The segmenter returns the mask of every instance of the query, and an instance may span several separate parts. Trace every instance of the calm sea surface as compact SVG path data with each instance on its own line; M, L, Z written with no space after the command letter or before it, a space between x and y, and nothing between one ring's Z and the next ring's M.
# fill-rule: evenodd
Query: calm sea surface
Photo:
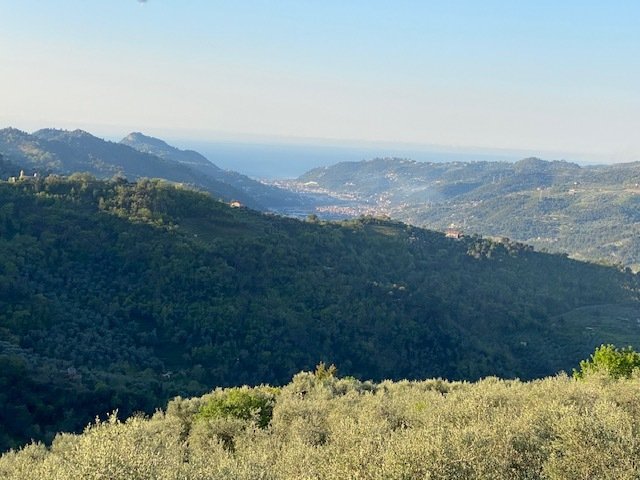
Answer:
M449 161L515 161L522 157L517 156L443 152L425 150L397 149L385 147L361 147L289 144L273 144L181 141L181 147L195 150L202 154L219 167L229 170L234 170L254 178L273 179L296 178L312 168L332 165L339 162L368 160L378 157L393 157L406 158L418 161L440 162Z

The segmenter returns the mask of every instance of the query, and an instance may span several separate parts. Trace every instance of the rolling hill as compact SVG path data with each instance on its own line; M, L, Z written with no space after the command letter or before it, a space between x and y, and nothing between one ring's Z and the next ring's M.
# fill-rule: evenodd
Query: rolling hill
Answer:
M469 162L427 163L391 158L343 163L328 167L311 170L289 186L294 189L333 196L337 199L334 206L324 206L319 209L319 215L356 216L363 213L383 214L413 224L441 230L453 225L467 232L487 236L506 237L532 245L538 249L552 252L567 253L576 258L627 266L637 270L640 266L640 163L599 166L583 166L563 161L546 161L530 157L515 163L497 162Z

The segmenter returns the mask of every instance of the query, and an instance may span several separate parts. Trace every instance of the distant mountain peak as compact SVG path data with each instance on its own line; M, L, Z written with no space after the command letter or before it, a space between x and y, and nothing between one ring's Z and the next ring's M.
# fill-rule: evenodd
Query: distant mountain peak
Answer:
M8 127L1 130L0 131L8 133L14 133L27 134L27 132L21 130L14 127Z
M7 137L14 137L26 139L26 138L30 137L30 134L26 132L16 128L12 127L8 127L0 130L0 136Z
M537 163L547 163L549 162L538 157L533 156L531 157L527 157L520 160L516 162L516 164Z
M120 143L145 153L149 153L164 159L176 161L184 164L205 166L218 169L219 168L202 155L192 150L182 150L173 146L158 138L146 135L140 132L132 132L120 141Z
M80 129L75 129L69 133L73 134L71 135L78 136L84 136L95 137L95 136L88 132L84 130Z
M165 146L170 148L174 148L167 144L165 141L158 138L146 135L140 132L132 132L122 139L121 143L132 142L142 142L150 144L154 144L160 146Z
M553 167L570 168L572 169L581 167L579 165L565 160L547 160L541 159L537 157L529 157L518 161L514 165L517 170L525 168L532 169L541 169Z
M45 128L33 132L33 136L45 140L53 140L76 139L99 139L99 138L84 130L78 129L71 130L51 128Z

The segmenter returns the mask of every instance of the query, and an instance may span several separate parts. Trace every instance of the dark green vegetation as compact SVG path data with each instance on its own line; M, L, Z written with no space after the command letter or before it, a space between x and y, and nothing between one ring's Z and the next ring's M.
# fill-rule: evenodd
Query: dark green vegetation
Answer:
M563 375L527 382L489 378L473 383L436 380L374 383L303 372L296 375L290 383L278 389L268 387L219 389L201 397L171 400L164 412L157 412L150 418L135 416L121 422L115 416L89 426L82 435L58 434L50 448L36 442L17 452L9 452L0 457L0 477L9 480L54 479L103 480L155 479L172 480L294 480L305 479L328 480L348 479L389 480L427 479L442 480L573 480L596 479L637 480L640 476L640 384L637 378L616 380L599 376L586 376L581 382Z
M536 253L521 244L466 238L456 242L439 233L370 217L341 223L304 222L267 215L217 202L207 195L158 181L98 181L85 174L64 179L56 176L0 184L0 405L0 448L23 443L30 438L50 440L56 431L79 429L97 415L118 408L124 417L138 410L149 412L176 394L194 395L216 386L262 383L283 384L296 372L323 361L336 363L344 374L371 379L444 377L452 379L475 379L485 375L530 378L570 369L603 341L640 346L640 330L632 314L638 309L638 278L629 272L570 260L563 256ZM587 322L579 321L581 311L591 312Z
M550 162L531 158L514 163L480 162L425 163L398 159L378 159L370 161L343 163L331 167L312 170L298 179L297 188L308 191L326 190L340 197L336 209L326 208L323 213L334 211L357 215L367 211L390 216L413 224L442 230L452 224L469 232L487 236L508 237L553 252L565 252L576 258L640 268L640 163L582 167L563 161Z
M160 140L137 133L129 135L119 143L106 141L81 130L70 131L54 129L43 129L30 134L16 129L9 128L0 130L0 154L25 170L27 174L37 173L44 176L49 173L66 174L77 172L86 172L105 179L123 175L131 180L142 178L160 178L175 182L193 185L227 201L236 200L254 208L265 209L304 204L305 200L302 196L257 182L237 173L224 171L196 152L179 150Z
M0 154L0 178L5 179L12 176L18 176L19 174L20 168L16 165L6 159Z

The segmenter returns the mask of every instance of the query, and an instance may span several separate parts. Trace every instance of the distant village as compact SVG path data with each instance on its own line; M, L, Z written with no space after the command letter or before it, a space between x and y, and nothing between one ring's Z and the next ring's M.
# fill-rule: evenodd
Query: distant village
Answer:
M25 174L24 170L21 170L18 177L14 176L10 176L8 179L9 183L15 183L22 180L33 179L37 178L38 177L38 173L37 172L32 175L29 175Z

